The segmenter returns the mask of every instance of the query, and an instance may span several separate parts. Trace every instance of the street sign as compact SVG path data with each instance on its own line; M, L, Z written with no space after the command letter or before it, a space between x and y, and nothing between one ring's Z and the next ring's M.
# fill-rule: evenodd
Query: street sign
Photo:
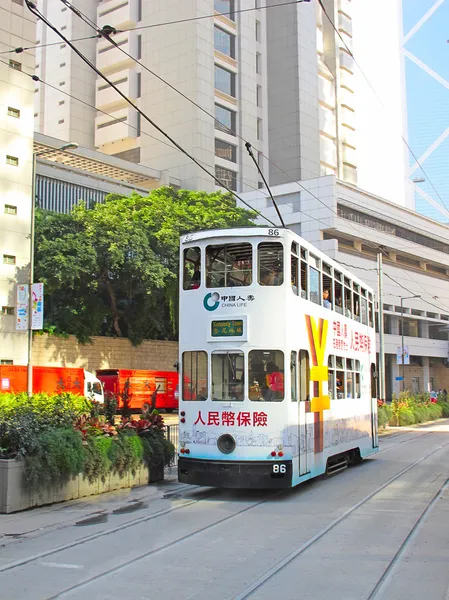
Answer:
M398 381L403 381L404 379L404 378L400 376L401 377L395 377L395 380Z
M32 286L32 330L39 330L43 328L43 317L44 295L44 285L41 283L33 283Z
M16 319L16 330L20 331L24 331L28 330L29 294L28 295L29 286L26 284L19 284L17 287L17 296Z

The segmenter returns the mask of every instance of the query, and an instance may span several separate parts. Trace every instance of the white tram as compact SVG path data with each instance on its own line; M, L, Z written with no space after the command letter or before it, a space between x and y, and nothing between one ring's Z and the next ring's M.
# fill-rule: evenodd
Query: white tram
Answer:
M287 488L324 473L334 471L378 451L377 404L375 388L375 340L373 294L360 280L294 233L286 229L242 228L192 233L181 238L180 263L180 388L179 409L180 425L178 474L181 482L199 485L239 488Z

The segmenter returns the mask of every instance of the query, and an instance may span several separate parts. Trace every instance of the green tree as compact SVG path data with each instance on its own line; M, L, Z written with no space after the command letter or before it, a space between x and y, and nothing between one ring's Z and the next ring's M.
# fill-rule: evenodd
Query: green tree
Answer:
M175 339L177 334L177 312L179 257L179 236L193 231L245 226L253 226L253 212L236 207L234 198L229 194L176 190L167 187L154 190L146 198L134 193L129 197L109 195L103 204L96 204L91 211L83 205L76 206L70 216L38 210L36 221L36 280L44 282L46 294L45 323L47 329L58 334L75 334L81 342L87 343L92 335L109 335L129 338L135 345L145 339Z

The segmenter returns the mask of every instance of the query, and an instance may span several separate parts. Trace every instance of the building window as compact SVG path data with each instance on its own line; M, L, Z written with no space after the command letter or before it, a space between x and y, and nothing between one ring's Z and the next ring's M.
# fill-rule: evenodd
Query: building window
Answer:
M237 176L236 172L230 170L222 167L216 166L215 169L215 175L218 180L225 186L231 190L236 191L237 187L236 183L237 181Z
M60 63L60 67L62 67L66 66L66 63L64 62L62 63Z
M59 121L58 119L58 124L60 124L64 123L64 119L60 119Z
M232 58L235 58L235 36L230 34L219 28L215 26L214 29L214 49Z
M20 71L22 70L22 66L20 62L10 59L9 62L9 66L14 69Z
M235 16L234 12L235 8L235 0L214 0L214 10L224 15L231 20L235 21Z
M143 36L139 35L137 37L137 60L140 60L142 57L142 37Z
M256 97L257 105L258 107L262 107L262 87L258 85L257 84L256 91Z
M66 48L66 44L64 43L60 45L60 49L62 49Z
M15 3L19 5L22 6L23 6L23 0L12 0L14 4Z
M65 85L65 81L63 81L59 83L59 86L61 86Z
M67 7L63 7L62 9L61 7L61 12L65 12L67 9Z
M215 105L215 128L228 134L235 136L236 134L236 113L228 109L218 105Z
M236 158L237 148L233 145L221 140L215 138L215 156L229 161L236 162Z
M256 20L255 31L255 33L256 41L259 42L261 41L261 25L260 21Z
M65 25L61 27L61 31L66 29L67 28Z
M229 95L235 97L235 83L236 75L216 65L215 68L215 87L216 89Z
M35 118L38 117L38 113L34 113L34 116Z
M256 53L256 73L261 75L262 67L261 65L262 57L260 53Z
M8 306L2 306L2 315L9 316L14 316L14 307Z
M141 114L139 113L137 113L136 127L136 131L137 137L140 137L141 135Z
M13 166L18 166L19 162L19 160L18 158L13 156L7 155L6 158L6 164Z
M6 204L5 203L4 212L5 214L16 215L17 215L17 206Z
M16 263L16 257L12 255L3 255L3 264L10 265L15 265Z
M9 359L0 359L0 365L13 365L13 360Z
M60 102L59 100L59 105L64 105L65 103L64 99L63 101L62 99Z
M137 73L137 98L141 98L141 72Z
M128 6L128 1L126 1L122 3L104 11L100 12L100 17L103 17L114 12L115 11L126 6Z
M262 123L262 119L258 118L257 121L257 138L260 142L263 138L263 132Z
M20 118L20 110L12 107L8 107L7 112L8 116L10 116L16 118Z
M142 0L138 0L138 15L137 19L139 23L142 19Z

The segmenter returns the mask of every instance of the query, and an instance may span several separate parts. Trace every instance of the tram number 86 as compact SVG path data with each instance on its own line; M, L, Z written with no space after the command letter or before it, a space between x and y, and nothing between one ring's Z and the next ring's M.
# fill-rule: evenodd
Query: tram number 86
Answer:
M287 466L284 464L273 464L272 471L272 475L275 477L281 477L286 474L287 470Z

